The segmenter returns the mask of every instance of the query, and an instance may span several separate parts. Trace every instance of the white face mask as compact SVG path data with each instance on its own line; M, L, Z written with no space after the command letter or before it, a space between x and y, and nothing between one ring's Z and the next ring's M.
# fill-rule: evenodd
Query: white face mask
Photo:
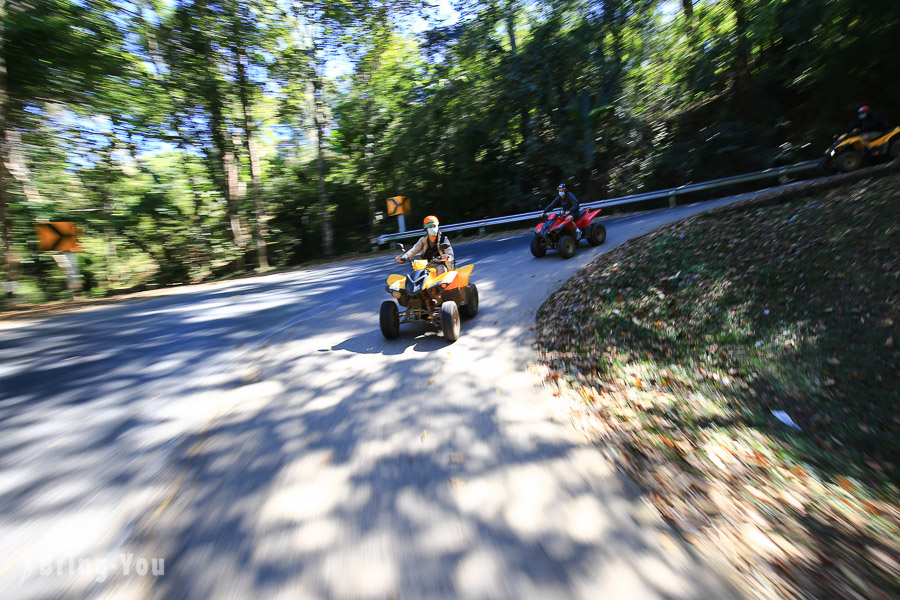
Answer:
M559 196L565 196L565 190L559 190Z

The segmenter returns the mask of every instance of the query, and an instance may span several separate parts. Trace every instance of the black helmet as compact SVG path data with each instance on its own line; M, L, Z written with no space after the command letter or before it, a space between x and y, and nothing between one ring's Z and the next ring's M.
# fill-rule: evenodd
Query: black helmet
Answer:
M560 190L566 190L567 188L565 183L560 183L557 189Z

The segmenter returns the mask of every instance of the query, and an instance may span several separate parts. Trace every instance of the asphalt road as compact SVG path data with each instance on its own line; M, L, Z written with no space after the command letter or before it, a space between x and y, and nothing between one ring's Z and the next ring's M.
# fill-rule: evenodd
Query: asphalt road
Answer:
M384 340L377 325L387 274L405 269L383 257L184 290L174 295L82 310L54 318L0 325L0 597L309 598L726 598L734 595L715 568L692 553L601 454L557 414L560 408L530 374L536 310L567 278L600 253L665 223L742 197L606 220L608 241L596 249L582 242L574 259L562 260L555 252L536 260L529 253L530 235L507 236L454 245L459 265L471 262L481 298L480 314L463 324L460 340L450 345L430 327L404 323L399 340Z

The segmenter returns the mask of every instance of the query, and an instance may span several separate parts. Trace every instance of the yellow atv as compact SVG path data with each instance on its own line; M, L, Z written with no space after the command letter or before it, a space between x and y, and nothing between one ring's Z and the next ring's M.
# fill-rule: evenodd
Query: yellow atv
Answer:
M838 171L845 173L853 171L868 163L897 158L900 154L900 125L876 139L869 142L867 147L858 134L844 134L836 138L833 144L826 152L820 166L823 173L832 174Z
M479 298L476 286L468 281L474 265L467 265L457 269L451 261L427 261L419 259L412 261L412 273L406 275L392 274L387 278L386 290L393 296L393 300L385 300L380 307L380 327L385 338L394 340L399 334L399 324L407 322L427 322L439 327L448 341L456 341L460 333L460 315L469 319L477 314ZM444 262L449 269L438 275L436 266L439 262Z

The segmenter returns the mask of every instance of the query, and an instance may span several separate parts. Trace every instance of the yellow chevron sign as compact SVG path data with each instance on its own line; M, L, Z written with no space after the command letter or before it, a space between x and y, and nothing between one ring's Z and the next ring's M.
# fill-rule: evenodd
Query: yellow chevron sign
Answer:
M387 198L387 212L388 216L396 216L404 214L409 214L411 211L409 198L402 196Z
M75 224L70 222L47 222L35 224L35 229L38 240L37 251L59 251L78 252L82 251L77 242L77 228Z

